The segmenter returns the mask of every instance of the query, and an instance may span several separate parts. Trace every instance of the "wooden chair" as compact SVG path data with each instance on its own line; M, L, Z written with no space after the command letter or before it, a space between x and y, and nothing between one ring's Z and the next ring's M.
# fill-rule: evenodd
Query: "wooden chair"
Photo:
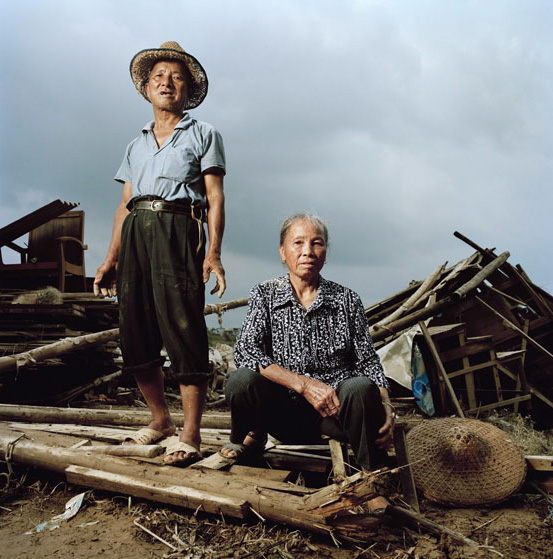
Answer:
M71 274L82 278L83 291L87 291L84 252L88 247L83 243L84 233L84 211L69 211L33 229L29 233L28 248L16 247L21 257L21 264L4 264L0 262L0 277L4 280L9 278L11 286L19 280L23 281L30 276L44 283L49 278L58 276L58 289L64 293L66 284L66 275ZM7 245L14 248L12 243Z

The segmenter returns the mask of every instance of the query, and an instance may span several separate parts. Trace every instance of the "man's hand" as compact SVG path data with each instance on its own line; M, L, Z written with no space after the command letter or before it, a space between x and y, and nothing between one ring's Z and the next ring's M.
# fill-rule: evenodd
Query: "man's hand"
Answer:
M214 273L216 277L216 283L214 288L210 292L211 295L217 293L218 298L221 298L226 289L225 272L219 255L213 255L207 254L204 260L203 267L203 279L204 283L208 283L211 273Z
M93 287L95 296L104 297L116 297L116 264L106 260L97 269Z
M322 417L327 417L336 416L339 410L340 404L338 397L334 389L318 380L305 377L303 377L303 385L300 393L317 411Z

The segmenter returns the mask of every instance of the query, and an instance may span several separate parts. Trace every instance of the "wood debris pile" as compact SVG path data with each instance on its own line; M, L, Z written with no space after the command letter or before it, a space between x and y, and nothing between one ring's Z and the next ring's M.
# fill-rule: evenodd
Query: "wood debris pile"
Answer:
M366 309L372 335L378 349L412 328L416 329L415 341L421 348L437 415L480 416L485 412L504 407L532 414L538 422L552 427L553 389L553 297L531 281L520 265L513 266L508 262L509 252L498 255L492 250L482 248L457 232L457 237L476 249L475 253L450 268L439 266L426 280L414 283L399 293Z
M131 429L148 424L149 411L33 407L22 403L66 404L102 385L112 386L110 405L125 403L116 399L122 381L120 353L117 346L117 306L114 301L98 300L87 294L63 294L61 302L42 304L23 300L13 305L16 294L2 294L0 301L0 401L18 405L0 404L0 459L57 472L73 484L110 491L240 519L264 519L346 540L365 540L375 535L376 520L362 505L380 490L380 475L348 472L320 489L304 482L311 475L330 476L333 467L327 444L292 446L270 440L260 468L231 465L216 452L229 438L230 414L210 412L224 404L224 376L232 362L232 349L229 344L211 348L210 359L215 373L202 425L203 461L184 469L162 465L163 444L147 449L133 444L133 457L120 445ZM532 413L536 421L550 421L553 404L553 297L533 283L521 267L508 264L509 253L497 254L455 234L477 251L451 268L441 265L427 278L366 309L377 350L412 330L412 339L421 352L436 415L477 416L503 408ZM416 510L416 491L408 486L408 453L396 436L396 453L401 472L401 491ZM205 313L221 313L248 302L244 300L206 307ZM535 466L551 473L553 462L533 456ZM414 516L415 523L445 534L444 528ZM414 398L395 398L397 406ZM182 414L174 413L174 419L182 425ZM459 536L459 541L470 546L474 543ZM136 394L131 392L130 404L135 403ZM400 427L409 428L405 417Z

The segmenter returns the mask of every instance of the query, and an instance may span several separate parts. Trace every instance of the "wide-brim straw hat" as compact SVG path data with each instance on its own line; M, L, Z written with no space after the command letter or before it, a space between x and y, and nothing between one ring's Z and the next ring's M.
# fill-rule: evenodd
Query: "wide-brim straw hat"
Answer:
M407 446L416 486L426 498L439 503L456 506L489 505L497 503L507 498L518 490L524 482L526 471L526 462L522 452L506 433L491 424L473 419L451 418L426 420L415 427L407 434Z
M146 95L144 87L149 78L149 74L154 64L160 60L174 60L182 62L187 68L190 74L190 79L187 84L188 88L188 102L183 109L191 109L196 107L201 104L207 94L208 86L208 81L206 73L203 67L195 57L188 53L175 41L169 41L161 44L159 48L146 49L139 52L132 59L130 65L130 71L132 80L137 90L145 99L149 101Z

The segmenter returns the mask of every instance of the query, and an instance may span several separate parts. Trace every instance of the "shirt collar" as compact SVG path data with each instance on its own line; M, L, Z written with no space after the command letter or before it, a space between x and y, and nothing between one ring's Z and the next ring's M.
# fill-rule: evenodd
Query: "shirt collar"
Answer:
M275 291L275 295L272 302L272 307L275 308L295 303L299 304L294 296L290 280L288 275L278 278L277 285ZM311 306L308 311L312 311L324 305L333 306L337 305L337 300L336 295L332 289L332 284L321 276L319 276L319 282L316 299Z
M191 126L193 122L193 120L189 113L184 113L181 119L175 126L175 130L180 129L184 130ZM143 127L142 132L147 133L153 130L154 125L155 121L152 120Z

